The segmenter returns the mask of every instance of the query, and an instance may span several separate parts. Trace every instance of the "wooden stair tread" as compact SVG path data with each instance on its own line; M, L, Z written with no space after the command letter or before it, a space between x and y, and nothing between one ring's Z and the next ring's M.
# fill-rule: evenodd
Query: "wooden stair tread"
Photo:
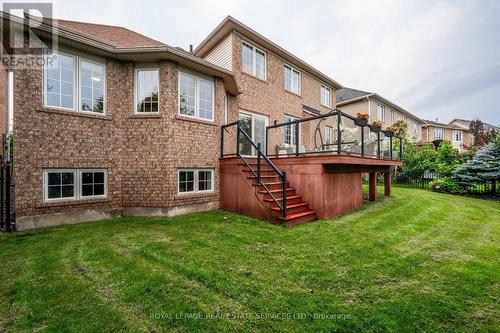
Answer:
M301 196L299 195L295 195L291 196L287 196L287 200L298 199L296 198L301 198ZM265 198L264 201L269 202L273 202L275 201L271 198ZM275 199L278 201L282 201L284 199L281 197Z
M300 203L287 204L286 209L290 209L300 207L309 205L305 202L298 202ZM282 210L278 207L271 207L271 210L276 211L280 211Z
M267 183L265 183L263 184L267 186L272 185L280 185L283 183L281 182L271 182ZM251 185L256 186L262 186L262 185L258 183L254 183Z
M289 221L302 217L315 214L315 211L310 209L309 209L301 212L289 214L287 214L287 216L284 220L287 221ZM284 219L282 217L277 217L281 220L282 220Z
M279 176L278 175L274 175L270 176L261 175L261 178L279 178ZM247 179L255 179L258 177L252 176L248 176Z
M283 191L281 189L277 189L275 190L270 190L269 192L274 193L281 192ZM269 193L267 192L269 191L263 190L259 190L258 193L264 194ZM295 190L295 188L287 188L286 191L291 191Z

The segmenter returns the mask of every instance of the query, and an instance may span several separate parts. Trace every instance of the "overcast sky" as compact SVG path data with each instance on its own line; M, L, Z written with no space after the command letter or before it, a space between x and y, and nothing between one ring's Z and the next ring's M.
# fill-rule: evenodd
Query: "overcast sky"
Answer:
M417 0L413 1L394 0L380 1L285 1L267 0L229 1L225 0L207 1L178 0L174 1L78 0L54 1L55 16L67 19L124 26L168 44L185 48L192 44L196 47L227 15L231 15L320 70L345 86L378 93L424 119L448 121L456 117L469 119L477 117L487 122L500 125L500 0L436 1Z

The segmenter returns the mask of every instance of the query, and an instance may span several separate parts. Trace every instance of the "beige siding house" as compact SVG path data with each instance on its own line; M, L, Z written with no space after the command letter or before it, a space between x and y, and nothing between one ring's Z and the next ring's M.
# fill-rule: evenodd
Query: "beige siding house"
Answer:
M422 126L424 123L421 119L394 103L375 93L368 92L349 88L343 88L337 92L337 107L347 114L354 115L361 112L369 114L369 119L370 123L376 120L381 121L386 127L403 118L408 124L408 138L414 142L418 142L422 140Z
M422 143L429 143L438 142L441 140L446 140L452 143L452 145L460 151L464 151L465 147L472 145L473 141L473 136L471 132L468 128L468 126L458 126L453 123L453 121L448 124L435 121L426 120L423 128Z

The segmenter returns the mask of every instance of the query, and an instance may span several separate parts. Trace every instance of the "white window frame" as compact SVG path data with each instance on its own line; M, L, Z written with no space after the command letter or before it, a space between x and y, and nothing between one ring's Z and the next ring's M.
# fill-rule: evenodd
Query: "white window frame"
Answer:
M391 124L392 123L394 123L395 119L395 112L392 108L390 111Z
M302 79L301 71L294 67L287 64L284 64L283 71L284 87L285 91L286 91L299 95L301 95L301 77ZM291 72L291 86L293 87L294 72L297 72L298 74L298 83L297 85L298 91L295 91L287 89L286 84L285 78L286 72L286 68L288 68Z
M382 104L377 104L377 120L382 121L380 122L385 122L385 106ZM380 111L381 109L381 113Z
M107 169L43 169L43 182L42 186L43 192L43 198L44 202L71 201L94 199L102 199L107 198L108 194L108 178ZM74 193L73 197L57 198L48 198L48 173L74 173ZM86 172L104 172L104 195L82 196L82 173Z
M297 134L300 134L301 130L300 128L301 124L299 122L299 132L300 133L296 133L296 129L295 124L289 125L284 126L283 135L284 135L283 139L285 144L289 144L290 145L295 146L294 139L293 141L294 136L296 137L299 145L300 147L300 136L297 136ZM299 118L286 114L285 115L285 122L299 120ZM290 143L286 143L286 128L290 128Z
M267 81L267 53L261 49L245 41L242 41L241 52L242 53L241 57L242 65L241 63L242 72L253 76L261 80ZM252 48L252 72L249 72L243 68L243 50L245 44L251 48ZM264 78L261 78L257 76L256 54L258 50L260 52L264 55Z
M320 104L325 107L330 108L331 108L332 98L332 89L329 87L323 84L321 84L320 89ZM323 91L325 91L325 96L327 91L329 93L329 97L328 104L324 103L323 98Z
M332 126L327 126L329 125L325 126L325 144L329 144L328 145L332 144L334 140L332 140L333 128Z
M200 168L202 169L194 168L182 168L178 169L177 176L177 191L178 195L190 195L194 194L213 193L215 185L214 169L206 168ZM193 191L187 192L180 192L180 172L193 172L193 178L194 182L193 187ZM199 172L210 172L211 176L211 190L199 190Z
M107 73L106 68L106 64L95 60L83 57L78 57L78 70L77 74L78 80L77 92L78 96L78 111L81 112L91 114L106 115L106 87L107 89L106 81ZM101 113L92 111L82 110L81 106L81 80L80 69L82 60L83 61L96 65L99 65L103 67L103 112Z
M178 92L178 116L209 122L214 122L215 114L215 82L213 78L210 78L196 74L184 70L178 72L178 88L177 86ZM193 116L181 113L180 88L181 75L185 75L195 79L195 115ZM199 116L199 100L200 82L202 81L207 82L212 85L212 103L211 107L212 107L211 119L203 118Z
M417 123L413 123L412 126L412 130L414 135L417 135L418 133L418 127Z
M101 61L87 57L60 51L52 51L56 54L61 54L73 58L74 69L73 78L73 108L69 108L57 106L48 105L47 100L47 68L45 65L42 72L43 88L43 108L52 109L60 110L77 112L101 116L105 116L107 112L107 96L106 92L107 86L107 67L106 62ZM104 70L104 80L103 85L104 89L103 100L103 111L102 113L84 110L81 107L81 84L80 65L82 60L94 64L103 66ZM49 56L46 51L45 56L45 64Z
M434 135L434 139L437 140L442 140L444 137L444 129L442 128L435 128ZM439 135L437 134L440 133Z
M161 90L160 83L160 74L159 67L143 67L145 68L139 67L141 68L135 68L134 71L134 114L141 115L146 115L150 114L157 115L160 113L160 88ZM138 111L138 87L139 89L138 82L138 75L140 71L156 71L158 75L158 111L154 112L142 112Z
M453 133L453 141L456 142L463 142L463 131L459 130L454 130ZM460 134L460 140L456 140L456 135L459 134Z

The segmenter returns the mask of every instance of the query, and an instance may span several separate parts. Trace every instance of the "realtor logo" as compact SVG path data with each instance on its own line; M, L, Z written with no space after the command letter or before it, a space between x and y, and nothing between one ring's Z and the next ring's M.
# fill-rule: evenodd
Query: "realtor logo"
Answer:
M52 21L53 7L52 3L2 3L1 21L2 55L2 63L10 67L19 66L26 67L38 66L43 65L44 59L44 53L48 50L53 50L57 45L57 35Z

